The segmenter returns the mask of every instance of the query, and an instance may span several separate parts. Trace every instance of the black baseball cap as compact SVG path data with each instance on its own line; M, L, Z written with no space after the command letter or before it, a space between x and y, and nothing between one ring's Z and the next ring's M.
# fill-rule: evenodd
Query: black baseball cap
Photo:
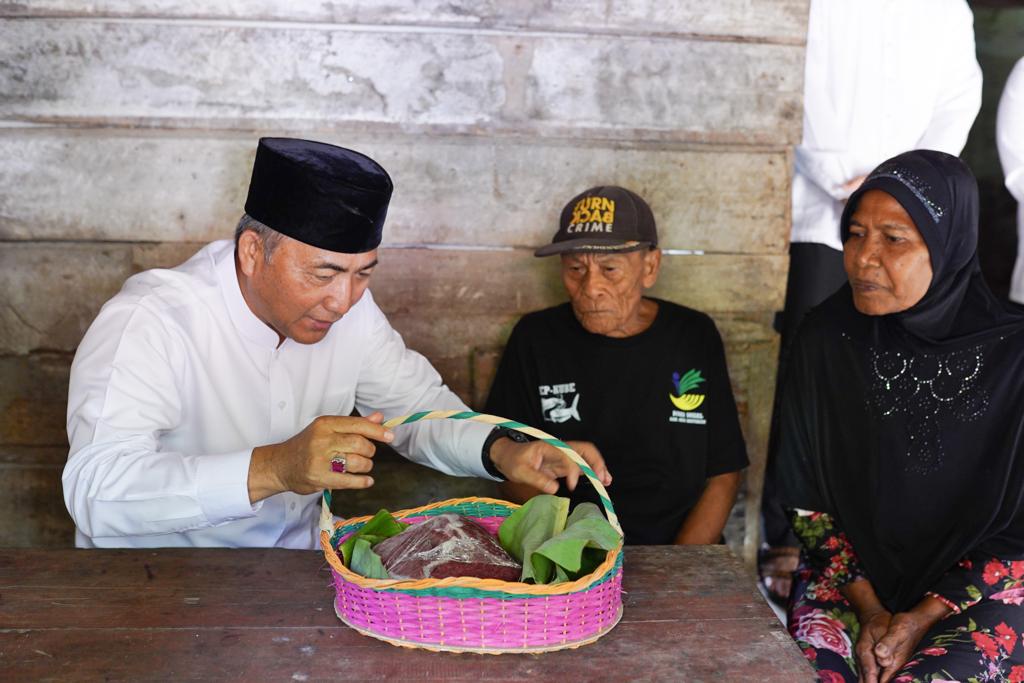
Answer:
M570 200L561 213L559 227L550 244L536 250L534 255L538 257L577 251L610 253L631 251L657 246L656 224L651 209L641 197L629 190L616 186L599 186L588 189Z

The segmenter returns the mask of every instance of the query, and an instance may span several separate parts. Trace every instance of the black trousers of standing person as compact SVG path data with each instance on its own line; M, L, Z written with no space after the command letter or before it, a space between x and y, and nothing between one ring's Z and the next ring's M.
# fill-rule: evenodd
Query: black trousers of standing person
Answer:
M842 252L822 244L794 242L790 246L790 261L784 310L776 316L775 328L781 334L779 362L770 440L768 454L768 464L763 493L762 512L764 523L764 541L769 547L798 546L798 542L790 527L788 517L778 502L771 476L773 456L776 449L779 397L786 370L789 348L797 329L807 312L830 296L847 281Z

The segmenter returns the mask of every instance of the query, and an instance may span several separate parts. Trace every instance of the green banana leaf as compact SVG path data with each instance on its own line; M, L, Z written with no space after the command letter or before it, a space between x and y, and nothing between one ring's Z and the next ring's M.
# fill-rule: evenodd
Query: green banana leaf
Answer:
M358 540L365 539L368 543L368 548L380 541L402 532L411 525L397 521L386 509L380 509L376 515L355 533L346 539L339 549L342 555L344 565L357 571L352 564L354 548ZM373 578L388 578L386 577L372 577Z
M568 516L569 499L545 494L533 497L508 517L499 528L499 542L523 567L521 582L550 583L554 565L550 559L543 555L538 555L533 552L552 537L563 530Z
M588 574L604 561L607 552L615 548L621 540L620 536L604 517L600 510L592 503L580 503L567 519L565 530L545 542L535 551L535 555L541 555L550 560L556 567L556 579L560 581L575 580Z
M367 578L380 579L386 579L391 578L383 565L380 557L371 548L372 543L365 536L356 540L353 546L350 568L356 573Z
M621 541L621 536L606 520L598 507L591 503L581 503L568 515L569 499L548 495L539 495L531 499L504 521L499 530L499 541L510 554L523 564L521 580L537 583L553 583L574 580L591 572L603 561L607 551L614 549Z

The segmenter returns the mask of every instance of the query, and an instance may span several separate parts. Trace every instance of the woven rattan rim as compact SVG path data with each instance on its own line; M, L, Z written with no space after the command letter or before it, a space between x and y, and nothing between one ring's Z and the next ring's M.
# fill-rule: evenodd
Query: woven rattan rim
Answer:
M439 588L458 587L526 595L547 596L578 592L584 590L604 577L613 567L622 548L621 544L607 554L605 559L593 572L575 581L552 584L531 584L473 577L453 577L441 579L373 579L362 576L345 567L331 542L332 533L321 530L321 546L329 565L347 581L360 587L372 589L396 589L404 591ZM452 507L462 503L483 503L508 506L511 510L520 506L508 502L490 498L467 497L442 501L393 513L396 518L414 517L426 511L443 507ZM368 522L373 516L365 516L337 522L335 528Z

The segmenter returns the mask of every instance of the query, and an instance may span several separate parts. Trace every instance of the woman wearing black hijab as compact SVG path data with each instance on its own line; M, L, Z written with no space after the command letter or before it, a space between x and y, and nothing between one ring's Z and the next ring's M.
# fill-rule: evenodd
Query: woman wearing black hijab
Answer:
M804 547L790 608L789 630L826 681L899 681L1024 681L1024 389L1024 316L996 300L983 281L977 256L978 189L970 170L955 156L924 150L904 153L880 165L849 200L841 224L848 284L810 313L797 336L783 391L779 458L773 475Z

